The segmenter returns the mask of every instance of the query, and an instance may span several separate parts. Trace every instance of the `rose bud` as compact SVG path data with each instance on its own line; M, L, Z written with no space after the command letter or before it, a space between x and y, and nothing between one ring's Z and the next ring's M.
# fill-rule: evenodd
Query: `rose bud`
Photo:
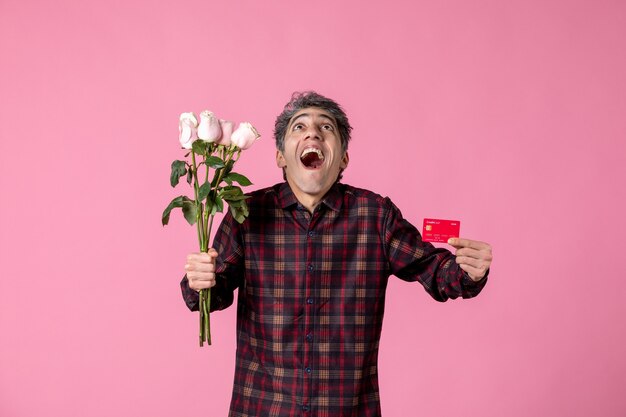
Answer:
M179 120L179 140L183 148L188 149L192 149L192 143L197 139L196 130L198 123L196 116L191 112L181 113Z
M234 124L233 122L220 119L219 121L222 133L221 139L215 141L218 145L231 146L231 137L233 130Z
M242 122L236 130L232 134L231 139L232 143L238 147L243 150L248 149L260 136L256 129L248 122Z
M197 132L198 138L203 140L207 142L214 142L220 138L222 133L219 121L214 115L213 113L207 110L205 110L200 113L200 121Z

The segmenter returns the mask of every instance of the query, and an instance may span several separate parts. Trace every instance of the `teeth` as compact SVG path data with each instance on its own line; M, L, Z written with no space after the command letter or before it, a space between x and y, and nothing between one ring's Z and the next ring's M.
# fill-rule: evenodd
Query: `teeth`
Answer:
M314 148L306 148L303 152L301 156L301 160L303 158L310 153L316 153L320 160L324 160L324 156L320 149Z

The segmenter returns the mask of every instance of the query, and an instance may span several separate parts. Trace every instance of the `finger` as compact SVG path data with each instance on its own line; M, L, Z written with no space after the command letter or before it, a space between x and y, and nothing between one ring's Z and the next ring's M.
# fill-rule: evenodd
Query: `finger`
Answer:
M186 259L187 263L200 263L205 262L203 263L208 263L211 261L211 257L206 253L192 253L188 255Z
M196 291L201 291L199 290L210 288L216 285L216 284L215 280L208 281L190 280L189 281L189 287L192 289Z
M189 263L185 264L185 271L189 273L191 272L206 273L211 273L215 271L215 263L190 262L192 263Z
M475 281L477 281L484 277L486 272L486 269L483 270L482 268L476 268L470 265L466 264L459 264L459 267L470 275L470 278Z
M457 237L458 238L452 238L448 239L448 244L457 248L462 248L464 247L479 250L490 248L490 245L484 242L468 239L461 238Z
M187 256L187 263L209 263L214 262L215 257L217 257L217 252L213 249L208 253L204 252L196 253L192 253Z
M457 249L455 253L456 256L465 256L473 258L482 260L491 261L493 257L490 249L476 250L477 249L468 248L462 247L464 248Z
M188 271L186 274L187 278L190 283L194 282L210 282L215 281L216 277L214 272L194 271Z
M460 265L462 264L471 266L477 268L479 268L484 265L483 261L478 259L465 256L457 256L456 258L456 262Z
M459 255L458 250L456 257L456 262L459 264L466 264L472 266L481 270L486 271L490 267L492 260L491 254L483 253L481 251L481 257Z
M215 264L213 263L203 264L205 263L193 263L189 264L186 264L184 269L188 280L190 284L194 282L206 282L215 280Z
M214 282L215 280L215 275L213 274L202 274L200 273L192 272L187 274L187 277L190 282Z

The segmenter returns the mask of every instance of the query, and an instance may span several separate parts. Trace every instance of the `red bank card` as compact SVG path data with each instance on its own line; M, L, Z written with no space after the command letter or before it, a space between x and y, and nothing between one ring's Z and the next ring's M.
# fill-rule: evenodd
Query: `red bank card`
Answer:
M434 219L424 218L422 238L424 242L442 242L447 243L448 239L452 237L459 237L460 227L460 221L454 220Z

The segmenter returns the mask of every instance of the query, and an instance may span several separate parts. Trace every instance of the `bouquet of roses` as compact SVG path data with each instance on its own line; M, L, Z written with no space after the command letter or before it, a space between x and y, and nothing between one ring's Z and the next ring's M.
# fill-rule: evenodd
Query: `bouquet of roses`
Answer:
M171 211L175 208L181 208L185 218L190 225L196 224L200 249L203 253L208 251L212 225L215 214L223 211L225 201L236 222L242 223L249 214L245 196L240 187L251 185L250 179L232 170L242 151L247 149L261 136L250 123L242 122L235 131L233 122L217 119L213 113L206 110L200 113L200 123L194 113L182 113L179 120L179 139L182 147L188 151L184 158L191 156L191 161L183 160L174 160L171 165L170 183L172 187L177 186L181 178L185 177L188 184L193 187L194 199L184 195L174 198L165 209L162 216L162 225L168 224ZM211 293L210 288L199 291L200 329L200 347L206 341L210 346L211 342L209 310Z

